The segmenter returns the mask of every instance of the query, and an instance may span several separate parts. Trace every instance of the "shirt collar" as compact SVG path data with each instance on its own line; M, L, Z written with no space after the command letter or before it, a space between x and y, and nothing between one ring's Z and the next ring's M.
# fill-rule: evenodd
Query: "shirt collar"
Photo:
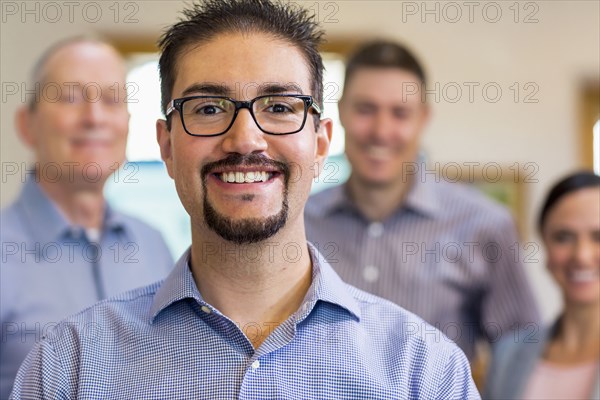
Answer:
M360 320L360 307L350 292L347 285L337 274L323 257L312 245L308 243L309 250L312 262L312 283L306 295L303 303L308 315L318 301L322 301L335 304L345 309ZM172 271L158 289L154 297L150 311L151 322L156 318L158 314L171 305L181 300L190 298L203 305L207 304L199 292L190 269L189 262L191 252L190 247L180 258Z
M437 185L440 178L436 176L427 179L427 176L422 173L414 176L413 182L403 205L406 208L426 216L435 217L436 214L441 211L441 206L437 192ZM426 168L424 163L420 164L420 168Z
M104 229L114 231L126 231L127 224L125 215L115 210L107 203L105 204Z
M347 183L330 188L327 196L322 196L319 198L320 202L315 208L316 213L321 217L325 217L339 211L346 210L356 210L355 206L349 196L347 187Z
M202 304L206 304L203 299L198 290L189 266L189 261L191 253L191 246L183 254L176 263L174 268L169 274L157 290L151 305L150 314L151 321L153 321L160 312L172 304L179 301L187 298L191 298Z
M23 206L24 213L28 221L33 233L36 237L36 241L43 243L51 242L61 238L70 227L69 223L65 217L59 210L57 206L52 202L37 183L35 177L29 177L26 181L23 189L20 195L19 201Z
M31 227L37 241L44 243L51 242L59 239L64 235L71 230L81 229L70 224L58 207L44 192L37 182L35 177L31 176L26 180L18 201L23 205L24 213ZM116 231L124 229L126 225L124 215L114 210L107 204L105 204L104 229Z
M422 174L416 174L414 178L412 185L407 194L406 200L397 211L407 209L416 212L425 216L434 217L437 213L441 211L441 205L438 198L436 186L438 178L434 177L427 179L421 179L427 175ZM321 217L325 217L339 211L343 211L359 212L349 195L347 183L337 186L330 189L329 196L322 198L322 203L318 205L317 213ZM420 164L421 168L425 168L425 164Z
M308 243L309 252L311 257L313 269L312 272L312 283L303 302L311 305L310 310L317 301L322 301L335 304L345 309L360 321L361 313L360 308L357 302L349 290L349 286L343 281L326 260L311 243Z

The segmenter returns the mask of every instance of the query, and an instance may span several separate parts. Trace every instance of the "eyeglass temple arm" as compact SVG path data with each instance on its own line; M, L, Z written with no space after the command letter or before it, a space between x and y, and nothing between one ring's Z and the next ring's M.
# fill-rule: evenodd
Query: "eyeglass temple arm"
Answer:
M314 99L311 104L311 107L314 108L315 111L320 115L322 114L322 110L321 109L315 101L314 103Z
M175 101L173 98L168 104L168 106L166 110L165 117L168 117L172 112L176 110L175 105Z

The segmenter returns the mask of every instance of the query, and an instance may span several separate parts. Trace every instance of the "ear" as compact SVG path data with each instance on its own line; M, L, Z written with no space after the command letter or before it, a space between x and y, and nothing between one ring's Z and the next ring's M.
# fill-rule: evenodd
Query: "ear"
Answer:
M31 127L32 121L32 112L28 105L21 105L17 110L15 116L15 125L19 138L30 148L34 148L36 143L36 139Z
M317 130L316 135L315 157L314 162L317 167L314 170L314 178L319 176L323 168L325 162L327 158L331 141L332 136L332 132L333 122L330 118L320 120L319 130Z
M164 162L166 166L169 175L173 180L173 166L172 137L170 132L167 127L166 120L158 119L156 123L157 141L160 148L161 158Z

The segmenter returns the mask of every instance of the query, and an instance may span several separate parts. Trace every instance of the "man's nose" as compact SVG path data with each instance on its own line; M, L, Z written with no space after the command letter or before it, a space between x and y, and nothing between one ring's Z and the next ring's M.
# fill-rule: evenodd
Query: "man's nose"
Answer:
M86 100L83 104L82 110L82 114L84 122L88 125L94 126L103 123L106 119L106 111L104 106L102 102L98 100L99 101Z
M373 135L378 139L386 139L391 135L393 131L393 127L392 118L384 112L379 111L375 116L373 120L372 131Z
M260 130L248 109L240 109L236 118L232 126L224 135L225 136L222 144L224 152L229 153L248 154L262 152L266 150L268 146L265 138L265 134Z

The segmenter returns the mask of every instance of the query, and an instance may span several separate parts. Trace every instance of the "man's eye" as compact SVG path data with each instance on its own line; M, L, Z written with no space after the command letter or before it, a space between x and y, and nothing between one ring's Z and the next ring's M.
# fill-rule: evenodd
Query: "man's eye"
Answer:
M292 110L292 108L284 104L274 104L267 108L270 112L276 113L280 113L291 112Z
M376 111L375 107L368 105L359 105L355 107L356 112L360 114L366 115L374 113Z
M76 104L82 102L83 98L81 96L71 95L66 95L60 98L60 100L61 102L71 104Z
M205 105L203 106L199 106L194 109L194 113L196 114L205 115L211 115L221 113L224 111L222 109L214 105Z
M559 232L555 232L552 236L553 241L557 243L566 243L572 240L573 240L575 235L570 232L564 231L557 231Z
M403 119L407 118L410 114L410 113L408 110L404 109L395 109L393 112L394 117L398 119Z
M118 97L114 96L103 96L102 99L102 103L106 105L112 106L117 105L120 103L120 99Z

